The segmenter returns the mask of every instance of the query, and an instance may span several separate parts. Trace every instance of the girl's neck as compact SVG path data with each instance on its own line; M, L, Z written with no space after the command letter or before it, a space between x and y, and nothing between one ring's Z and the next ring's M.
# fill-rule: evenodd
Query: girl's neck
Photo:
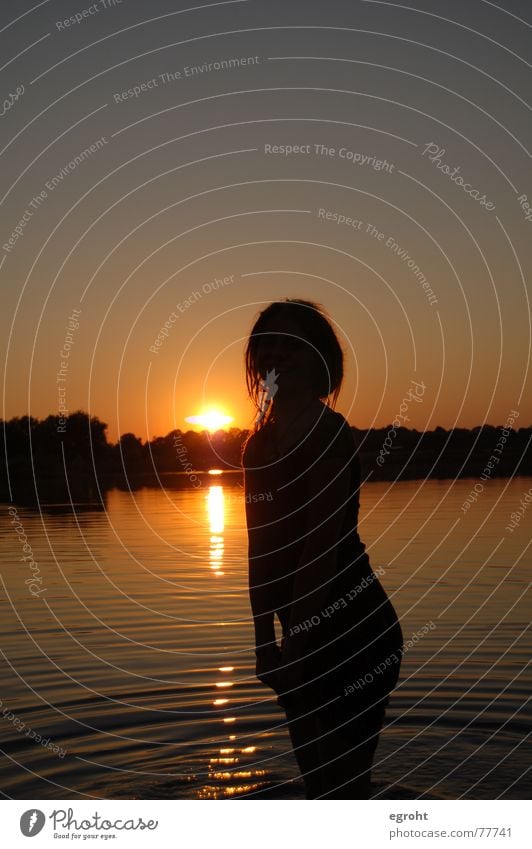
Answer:
M272 415L275 420L279 422L283 422L288 421L308 410L314 407L318 408L323 406L322 402L310 395L304 396L279 398L277 396L272 403Z

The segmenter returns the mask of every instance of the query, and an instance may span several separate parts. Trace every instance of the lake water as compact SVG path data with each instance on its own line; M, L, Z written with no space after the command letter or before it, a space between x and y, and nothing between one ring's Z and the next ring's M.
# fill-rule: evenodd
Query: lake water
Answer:
M27 581L32 575L6 505L2 505L3 518L0 743L3 752L0 779L5 796L13 798L304 798L282 712L253 675L254 657L248 595L244 504L239 475L204 476L197 490L181 479L166 479L165 489L143 488L131 493L115 489L106 494L106 511L48 508L44 511L16 508L40 572L33 596ZM512 533L505 526L532 483L532 478L490 480L466 514L461 509L476 480L368 483L362 488L359 530L373 565L385 569L381 580L400 615L405 641L432 621L435 625L404 654L399 685L393 693L375 761L374 778L387 798L434 796L448 798L531 798L530 743L532 678L530 508Z

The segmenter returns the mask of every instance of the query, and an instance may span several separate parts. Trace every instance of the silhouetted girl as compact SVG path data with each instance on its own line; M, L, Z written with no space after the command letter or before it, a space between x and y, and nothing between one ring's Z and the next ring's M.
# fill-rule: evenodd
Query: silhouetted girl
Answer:
M257 677L275 691L286 714L294 752L304 780L308 798L368 798L370 794L370 771L390 692L398 681L403 639L396 613L373 569L357 531L359 503L360 466L352 431L344 418L324 402L330 398L334 407L343 377L343 351L321 307L301 299L273 303L259 315L249 338L246 354L247 386L258 412L255 428L245 444L243 455L249 548L249 589L255 628ZM277 645L274 622L276 614L282 629L281 645Z

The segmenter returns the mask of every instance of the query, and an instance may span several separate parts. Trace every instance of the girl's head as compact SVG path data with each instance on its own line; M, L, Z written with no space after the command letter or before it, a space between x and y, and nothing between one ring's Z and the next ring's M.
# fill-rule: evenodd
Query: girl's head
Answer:
M336 402L343 377L343 352L335 333L322 307L312 302L298 299L288 299L271 304L260 313L251 331L246 350L246 379L249 395L259 410L263 382L268 376L270 385L275 371L274 393L277 397L331 399L332 407Z

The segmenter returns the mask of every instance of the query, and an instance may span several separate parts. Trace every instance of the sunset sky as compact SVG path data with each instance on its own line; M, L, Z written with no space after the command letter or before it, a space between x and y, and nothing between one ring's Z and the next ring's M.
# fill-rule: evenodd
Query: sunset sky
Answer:
M130 430L145 439L190 426L184 419L215 407L243 428L253 419L245 388L243 358L246 337L259 310L275 299L301 297L321 302L331 316L347 355L347 375L337 408L358 428L390 424L413 380L426 384L422 403L411 404L409 426L419 429L504 425L512 410L519 411L518 427L532 425L529 294L532 248L532 177L530 145L532 14L528 3L509 0L502 9L481 0L452 6L456 25L438 17L442 4L381 2L282 2L266 0L195 4L132 0L101 4L65 2L43 2L34 8L26 1L2 3L3 99L16 92L2 115L2 337L5 362L3 416L56 414L61 396L70 412L83 408L108 423L110 439Z

